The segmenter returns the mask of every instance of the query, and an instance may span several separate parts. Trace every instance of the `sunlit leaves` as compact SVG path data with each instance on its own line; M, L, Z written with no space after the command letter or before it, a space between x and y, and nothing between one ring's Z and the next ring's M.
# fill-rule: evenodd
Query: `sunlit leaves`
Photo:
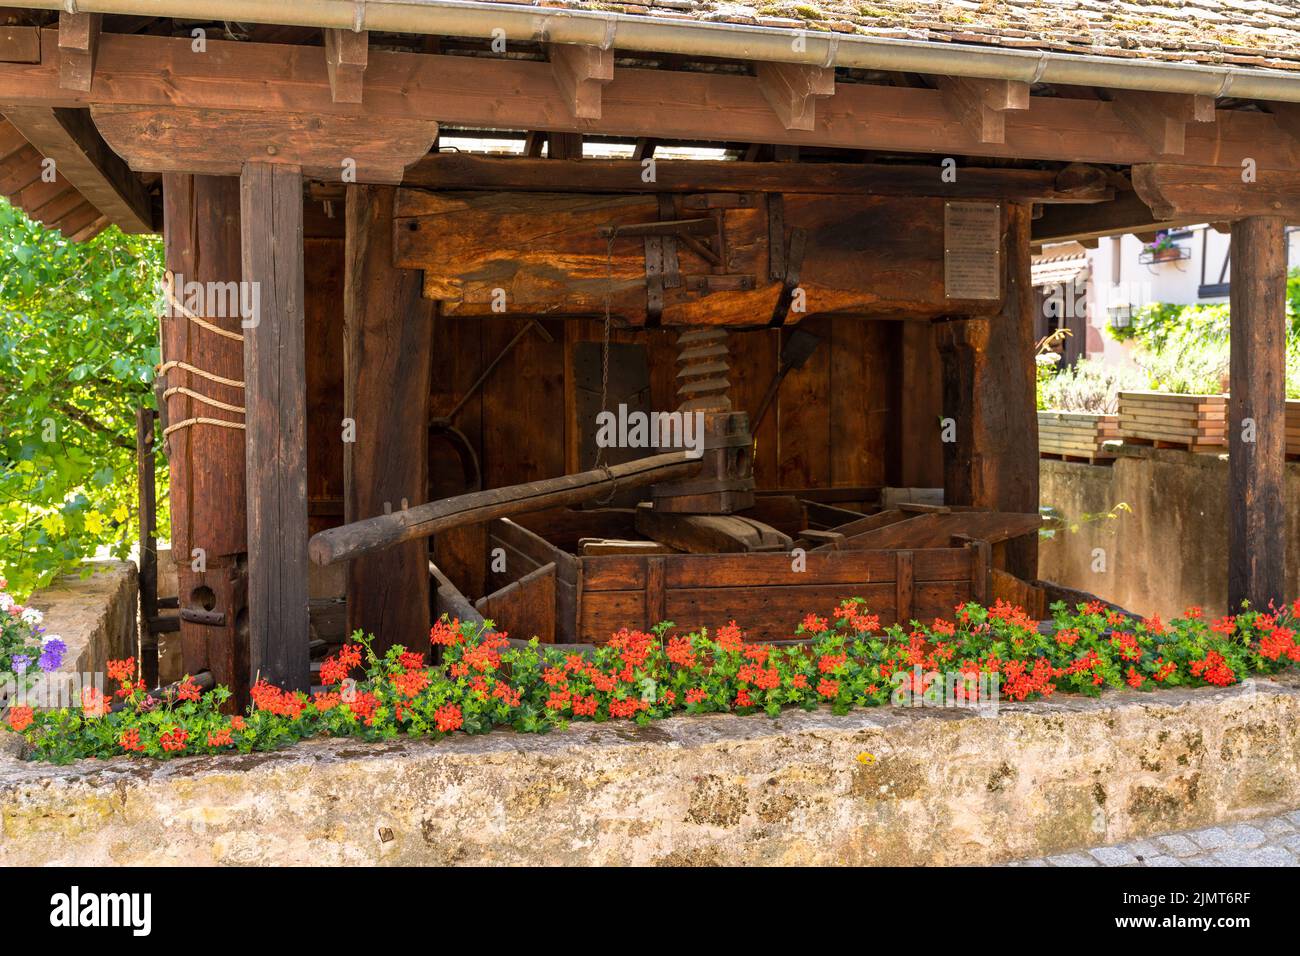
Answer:
M159 355L155 307L162 268L162 243L154 236L126 236L113 227L89 242L73 245L0 200L0 571L20 597L82 559L102 552L125 557L138 535L134 454L136 406L153 404L151 383ZM160 497L165 501L165 475L159 474Z

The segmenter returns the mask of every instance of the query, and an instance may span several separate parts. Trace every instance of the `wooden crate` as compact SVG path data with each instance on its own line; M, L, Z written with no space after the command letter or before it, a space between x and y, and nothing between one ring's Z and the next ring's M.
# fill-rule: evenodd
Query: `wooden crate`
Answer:
M795 571L790 555L773 553L583 557L578 610L578 641L598 644L607 642L611 634L624 626L646 629L663 620L673 621L679 632L704 626L713 629L735 619L751 641L791 640L800 621L810 612L826 617L843 598L861 597L886 626L899 620L951 618L954 606L969 600L987 601L988 546L939 548L901 551L883 550L808 552L804 569Z
M1157 447L1181 448L1196 452L1220 453L1226 449L1227 396L1179 394L1144 391L1120 392L1119 433L1126 442L1151 444Z
M1118 415L1044 410L1038 412L1039 446L1041 456L1065 460L1093 462L1113 460L1114 454L1107 452L1101 447L1104 441L1119 437Z

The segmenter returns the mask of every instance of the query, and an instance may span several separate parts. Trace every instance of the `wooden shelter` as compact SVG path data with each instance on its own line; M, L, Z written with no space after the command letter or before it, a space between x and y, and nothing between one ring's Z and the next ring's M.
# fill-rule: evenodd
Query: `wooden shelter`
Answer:
M1005 595L1040 605L1054 593L1035 578L1038 493L1030 249L1040 243L1209 221L1233 223L1230 598L1265 603L1283 598L1284 223L1300 218L1300 3L1203 0L1192 8L1092 15L1088 4L826 3L775 17L695 0L647 0L615 13L585 0L561 8L447 0L209 0L48 0L0 10L0 191L75 241L113 223L128 231L162 231L173 288L161 326L164 445L170 461L174 552L180 557L183 663L245 693L252 674L303 689L310 684L310 599L329 592L310 566L346 566L347 625L420 647L435 612L488 615L518 637L591 644L622 626L715 624L736 616L760 639L788 637L797 618L859 593L888 621L944 615L957 601ZM700 456L672 444L599 446L598 415L620 409L702 422ZM942 487L942 504L899 490Z

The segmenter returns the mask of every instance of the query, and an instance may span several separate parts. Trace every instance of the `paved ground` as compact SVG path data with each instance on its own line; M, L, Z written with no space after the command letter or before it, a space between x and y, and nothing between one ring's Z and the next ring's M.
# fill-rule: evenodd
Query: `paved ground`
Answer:
M1300 866L1300 809L1282 815L1260 818L1241 823L1179 832L1121 844L1088 849L1041 858L1012 862L1009 866L1054 867L1085 866L1194 867L1232 866Z

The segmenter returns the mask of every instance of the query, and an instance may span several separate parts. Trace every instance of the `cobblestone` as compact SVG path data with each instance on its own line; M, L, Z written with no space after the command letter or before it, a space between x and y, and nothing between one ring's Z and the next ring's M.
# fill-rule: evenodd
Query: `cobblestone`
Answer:
M1203 867L1226 866L1262 867L1300 867L1300 809L1285 814L1233 824L1183 831L1125 843L1084 849L1043 858L1017 861L1009 865L1064 867L1076 866Z

